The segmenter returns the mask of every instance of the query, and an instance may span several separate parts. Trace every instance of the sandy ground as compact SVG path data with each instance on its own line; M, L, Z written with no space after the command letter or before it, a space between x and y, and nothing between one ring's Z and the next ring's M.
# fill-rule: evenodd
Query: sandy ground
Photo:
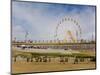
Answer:
M57 62L54 62L54 59L53 62L28 62L28 63L24 61L20 62L21 61L13 62L12 63L12 73L23 73L34 72L32 73L37 72L41 72L56 71L61 71L66 70L66 71L70 70L74 70L87 69L94 69L97 67L94 65L97 65L93 62L87 62L89 63L85 62L79 63L78 64L68 63L66 61L65 65L64 63ZM41 50L33 50L35 49L31 50L26 50L22 51L24 50L18 50L17 48L17 51L14 47L13 52L13 54L19 54L21 52L28 52L26 51L31 52L35 52L33 51L38 52L44 52L42 53L47 52L52 52L50 53L54 52L52 53L57 52L64 54L66 53L67 54L71 52L69 51L64 51L60 50L62 51L58 50L57 51L51 50L46 50L48 51L44 50L40 51ZM95 56L95 52L91 51L82 51L82 53L91 55ZM72 50L71 53L73 52Z
M27 62L29 63L25 62L16 62L12 63L12 73L21 73L34 72L41 72L54 71L58 71L67 70L65 71L70 70L84 69L95 69L95 63L91 62L87 63L82 63L76 64L68 63L62 64L64 63L55 63L45 62L47 63L43 62Z
M81 53L79 51L71 50L58 49L24 49L16 48L12 48L12 50L16 50L20 52L31 52L35 53L33 52L38 53L55 53L68 54L77 53Z

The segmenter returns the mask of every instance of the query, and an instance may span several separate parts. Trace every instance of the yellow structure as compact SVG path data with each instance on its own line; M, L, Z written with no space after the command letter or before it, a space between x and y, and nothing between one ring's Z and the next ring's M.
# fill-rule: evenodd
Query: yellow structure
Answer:
M66 41L70 39L67 39L67 36L69 36L71 40L70 42L73 41L71 42L76 43L77 40L76 39L73 35L71 31L69 30L68 30L66 35L64 39L64 42L68 43L67 42L69 41Z

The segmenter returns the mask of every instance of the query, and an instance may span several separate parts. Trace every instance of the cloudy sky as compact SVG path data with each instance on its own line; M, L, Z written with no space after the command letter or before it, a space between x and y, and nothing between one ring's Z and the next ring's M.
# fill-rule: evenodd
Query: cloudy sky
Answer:
M63 4L54 4L45 3L25 2L21 2L13 1L12 4L12 38L15 38L15 36L17 40L24 40L25 38L26 32L28 32L27 38L33 40L53 40L55 39L54 35L56 34L56 28L60 21L65 17L70 17L75 20L77 21L81 28L82 34L81 33L81 38L88 39L92 39L92 35L95 36L95 6L89 6L79 5ZM66 31L69 30L73 33L75 32L75 29L79 30L78 32L80 31L77 26L75 28L75 24L73 22L69 21L65 22L62 22L62 23L59 27L57 31L58 35L56 36L60 39L63 39L69 35L64 32L68 32ZM61 29L61 27L63 28L65 29ZM73 35L75 36L74 33Z

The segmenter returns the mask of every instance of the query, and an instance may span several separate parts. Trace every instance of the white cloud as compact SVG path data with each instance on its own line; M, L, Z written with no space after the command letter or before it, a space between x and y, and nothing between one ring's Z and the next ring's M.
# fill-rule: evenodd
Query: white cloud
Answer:
M25 37L25 32L21 26L19 25L15 25L17 26L12 26L12 35L14 39L16 36L17 39L21 39L22 41L23 37L24 35Z
M41 8L33 8L29 3L28 7L24 6L21 6L16 3L13 3L13 10L12 12L14 13L12 13L14 17L18 18L18 19L26 21L28 24L26 25L29 25L24 27L23 26L25 25L16 25L16 23L14 23L13 28L13 36L19 37L19 34L21 38L25 38L22 36L25 34L25 30L27 29L27 31L30 32L29 38L34 40L36 39L38 40L43 39L41 40L46 39L54 39L54 38L56 27L59 22L63 17L68 16L69 16L77 20L79 23L81 27L82 31L82 38L88 39L92 37L90 36L95 33L95 11L93 11L91 7L89 8L84 9L84 11L82 11L79 13L78 14L77 9L72 10L70 13L62 13L64 12L62 11L55 11L57 12L63 12L59 14L57 15L59 16L51 15L53 16L49 15L46 15L46 13L49 13L50 15L50 12L48 12L43 8L39 7ZM65 24L66 30L70 28L70 27L70 26L66 27L66 23L64 24L63 22L64 26ZM57 37L61 38L59 37L63 38L60 36L64 36L62 34ZM74 27L71 27L72 28L73 31L74 29ZM74 23L69 23L72 24ZM26 29L24 29L25 27ZM27 27L30 27L28 28L27 28Z

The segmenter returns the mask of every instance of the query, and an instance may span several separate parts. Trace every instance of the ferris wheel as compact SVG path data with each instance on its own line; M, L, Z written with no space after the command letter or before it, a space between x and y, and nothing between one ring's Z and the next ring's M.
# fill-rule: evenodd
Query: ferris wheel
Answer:
M77 42L81 40L82 30L80 25L78 21L75 19L71 17L65 17L61 19L58 23L55 30L55 35L54 36L56 40L62 40L62 42L73 42L73 43Z

